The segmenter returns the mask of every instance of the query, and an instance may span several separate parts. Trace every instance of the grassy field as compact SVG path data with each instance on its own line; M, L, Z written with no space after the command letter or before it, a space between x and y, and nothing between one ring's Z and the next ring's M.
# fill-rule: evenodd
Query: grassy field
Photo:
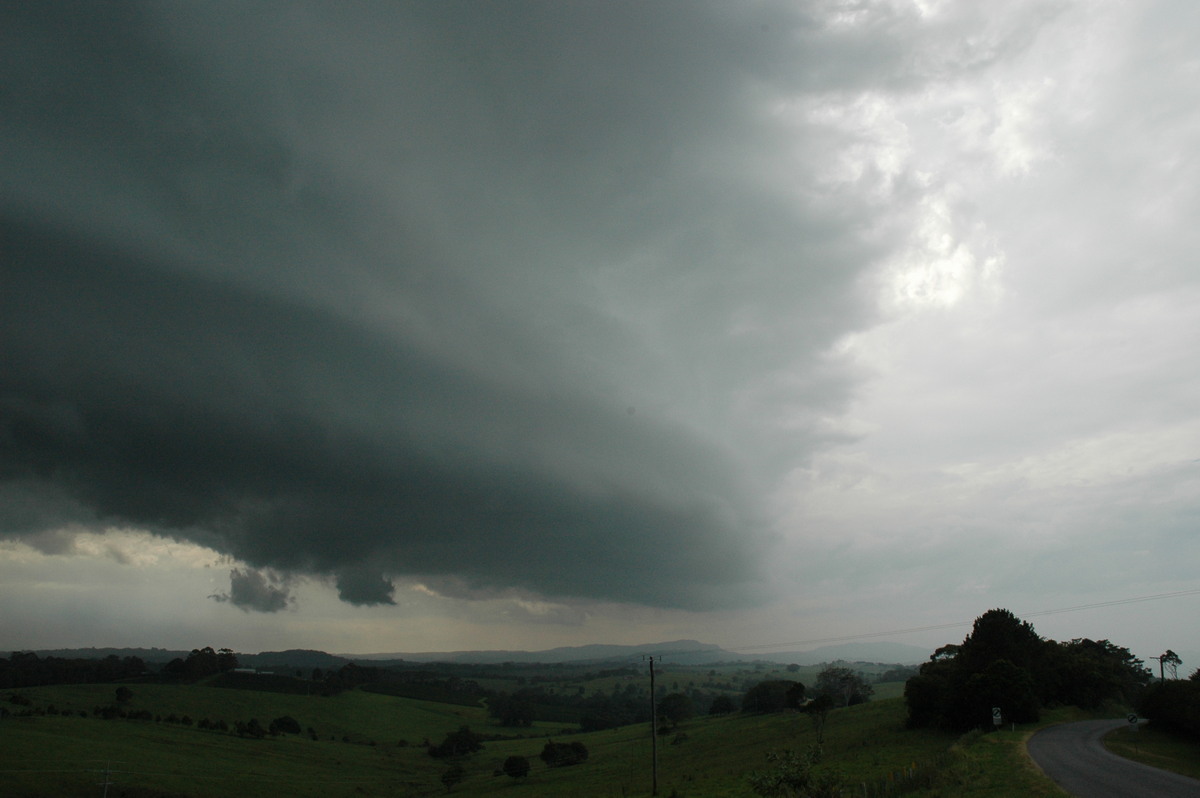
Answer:
M1200 780L1200 744L1193 740L1189 740L1144 726L1135 732L1127 728L1121 728L1109 733L1103 740L1106 748L1116 754L1151 766L1168 770Z
M466 724L480 734L512 733L487 719L485 710L354 691L331 697L297 696L196 686L134 685L130 710L145 709L158 716L268 721L286 714L317 731L317 742L304 735L250 739L165 722L98 719L77 714L113 701L114 685L76 685L20 690L39 709L58 713L0 720L0 792L6 796L101 796L105 779L111 779L108 796L130 798L201 796L248 798L275 796L430 796L447 794L439 777L450 765L461 764L465 776L453 795L582 798L649 796L651 791L651 740L647 724L587 734L561 734L561 728L524 729L529 738L488 741L482 752L454 761L432 759L419 744L426 738L438 743L446 733ZM909 794L924 796L1062 796L1023 754L1030 727L961 737L905 729L903 700L887 698L830 713L825 731L823 767L839 772L854 795L874 794L884 786L912 777ZM757 716L739 714L688 721L672 734L658 737L658 787L663 798L720 798L752 795L746 775L767 767L766 753L786 749L803 751L817 739L811 717L794 712ZM584 764L551 770L537 758L548 736L583 743L591 754ZM496 773L509 755L527 756L534 768L521 782ZM1065 710L1049 716L1047 723L1077 719Z
M8 796L101 795L106 769L113 783L109 796L294 796L433 795L446 793L439 776L453 763L431 758L419 744L426 738L438 743L446 733L466 724L480 734L512 734L486 717L485 710L351 691L332 697L298 696L208 687L136 684L127 711L146 710L160 718L258 720L264 727L275 717L289 715L317 732L317 742L304 735L249 739L163 721L103 720L89 716L93 707L113 704L114 685L57 686L16 691L32 700L34 709L56 713L0 720L0 772ZM516 788L522 796L649 796L652 775L650 727L643 724L604 732L562 735L559 727L522 730L530 738L488 741L484 751L460 760L465 777L454 793L469 795L507 794ZM786 748L802 750L816 740L811 718L794 712L762 716L737 715L693 720L658 740L659 794L666 796L743 796L749 794L745 775L766 765L766 752ZM942 734L904 731L902 702L885 700L831 713L826 728L826 761L855 779L873 782L939 756L953 740ZM536 758L550 735L586 744L590 757L585 764L552 770ZM529 758L534 770L520 783L495 774L507 756L516 754Z
M290 695L192 685L184 686L145 684L132 686L134 698L122 707L128 711L145 710L158 717L187 716L194 721L223 719L230 723L257 718L264 727L275 717L292 716L306 729L312 726L322 740L347 738L355 742L397 743L401 740L419 744L425 737L438 738L464 724L479 727L486 723L486 709L376 695L350 690L332 697ZM38 705L72 713L114 703L114 685L62 685L21 691L35 697Z

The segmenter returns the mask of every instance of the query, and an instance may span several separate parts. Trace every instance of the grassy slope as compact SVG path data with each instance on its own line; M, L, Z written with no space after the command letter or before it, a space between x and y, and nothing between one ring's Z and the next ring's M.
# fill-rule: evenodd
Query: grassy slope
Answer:
M147 709L156 714L246 720L255 716L263 724L285 713L318 730L320 742L291 736L254 740L161 723L54 716L5 719L0 727L0 766L8 795L49 796L98 792L106 763L111 763L121 790L132 798L142 795L266 796L421 795L445 794L438 778L450 763L432 759L419 746L399 747L397 740L438 739L464 723L485 734L506 731L490 725L482 709L436 704L354 691L331 698L283 695L193 686L135 685L130 709ZM521 796L632 796L650 793L650 737L644 725L566 738L583 742L592 754L585 765L549 770L537 758L545 738L488 742L485 751L461 761L467 776L455 793L484 796L519 789ZM745 774L764 765L766 751L784 748L805 749L815 738L808 716L789 714L695 719L682 727L686 739L672 745L673 737L659 738L659 783L661 795L714 796L748 795ZM902 702L889 700L833 712L828 721L825 759L857 781L877 779L943 752L952 739L940 734L904 731ZM77 710L111 703L112 685L77 685L21 690L40 707ZM511 753L529 757L535 768L521 784L492 773ZM343 736L377 745L340 743ZM530 732L546 736L550 728Z
M193 686L135 685L132 709L145 708L161 716L172 714L262 722L286 714L319 731L319 743L300 736L252 740L163 723L48 716L0 720L0 775L6 796L99 795L104 768L111 762L117 792L131 798L201 796L248 798L275 796L408 796L446 794L438 777L452 763L431 759L419 745L401 747L398 740L439 739L463 723L484 734L509 732L491 724L483 709L431 703L354 691L331 698L283 695ZM874 785L907 768L937 764L934 786L913 794L928 796L1063 796L1031 763L1023 751L1032 727L954 738L936 732L904 730L904 702L894 697L831 713L826 730L824 765L844 773L848 786ZM649 796L651 777L649 728L644 725L558 739L584 742L591 754L587 764L550 770L536 758L551 728L529 730L533 738L488 742L484 751L460 761L467 775L453 794L477 796ZM803 751L816 740L810 717L795 713L694 719L680 728L687 738L659 737L659 794L704 798L750 795L745 775L766 766L765 753L786 748ZM33 698L36 706L78 710L112 702L113 685L76 685L17 691ZM508 755L529 757L534 769L521 783L493 774ZM1079 719L1080 712L1048 712L1047 723ZM341 743L343 736L360 743Z
M1193 778L1200 779L1200 745L1195 741L1143 726L1136 733L1127 728L1120 728L1106 735L1104 742L1106 748L1116 754L1151 766L1169 770Z
M135 697L122 707L132 712L144 709L158 716L186 715L197 721L203 718L224 719L230 724L257 718L265 728L273 718L287 715L295 718L305 730L312 725L323 740L347 736L354 741L397 742L402 739L419 744L425 736L438 741L446 733L466 724L475 727L483 725L486 717L485 709L375 695L357 691L345 692L332 697L302 696L210 687L144 684L131 686ZM59 710L90 710L97 706L115 704L113 685L63 685L19 692L34 696L38 706L54 705Z

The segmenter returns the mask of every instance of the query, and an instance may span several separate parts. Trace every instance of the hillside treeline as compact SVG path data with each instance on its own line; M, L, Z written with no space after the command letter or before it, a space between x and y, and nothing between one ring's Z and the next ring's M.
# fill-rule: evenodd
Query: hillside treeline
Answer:
M1039 720L1041 709L1065 704L1094 709L1111 698L1133 705L1153 674L1127 649L1105 640L1076 639L1063 643L1039 637L1032 626L1003 609L993 609L976 619L971 632L960 645L947 645L937 650L904 687L910 727L933 727L961 731L991 724L993 707L1001 710L1003 722L1027 723Z
M579 723L583 731L593 731L649 721L651 715L648 690L639 684L626 683L610 692L596 691L589 695L556 691L539 686L523 688L508 694L497 694L488 699L489 714L506 726L529 726L535 721Z
M31 652L14 652L7 658L0 658L0 688L16 688L76 683L95 683L114 682L142 676L147 670L146 664L138 657L120 657L113 655L100 659L61 658L52 656L40 657Z

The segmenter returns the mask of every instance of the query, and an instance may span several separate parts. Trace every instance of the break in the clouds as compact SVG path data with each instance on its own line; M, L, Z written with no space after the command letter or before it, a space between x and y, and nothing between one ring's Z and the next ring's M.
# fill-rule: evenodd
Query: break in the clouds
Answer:
M785 6L668 5L298 4L174 6L84 3L70 9L33 6L5 10L2 227L5 280L0 319L1 389L6 536L30 536L64 524L130 524L207 545L251 566L235 575L229 599L240 606L277 610L283 596L252 580L258 569L330 576L350 604L391 603L393 576L452 576L473 587L703 609L760 600L759 567L773 540L759 501L780 467L803 461L821 436L811 419L840 407L852 380L824 355L835 339L871 311L855 287L876 246L855 194L811 184L835 144L793 127L775 109L800 91L835 90L857 77L828 65L847 56L819 37L810 12Z

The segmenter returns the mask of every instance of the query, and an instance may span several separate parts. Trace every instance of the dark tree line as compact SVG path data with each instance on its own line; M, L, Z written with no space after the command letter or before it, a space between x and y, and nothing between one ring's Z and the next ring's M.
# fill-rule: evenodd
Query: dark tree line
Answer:
M1039 637L1031 625L1003 609L993 609L976 619L972 631L960 645L943 646L906 682L905 693L909 726L944 728L959 731L990 724L994 707L1000 707L1004 722L1037 722L1041 708L1065 705L1095 708L1111 698L1132 704L1152 674L1126 649L1104 640L1077 639L1063 643Z
M650 720L649 693L644 687L630 683L608 694L598 691L590 695L565 692L552 692L541 686L526 687L510 693L491 694L488 698L489 714L506 726L528 727L535 721L566 722L579 722L583 731L596 731Z
M1139 712L1150 720L1151 725L1196 739L1200 739L1200 670L1196 670L1187 680L1165 679L1154 683L1146 689L1139 703Z
M755 685L746 692L742 700L742 711L753 713L768 713L780 711L786 708L798 708L803 702L805 695L805 686L798 681L782 680L766 680Z
M111 682L140 677L148 671L145 662L137 657L120 657L112 655L102 659L75 659L52 657L39 658L34 652L14 652L6 659L0 657L0 689L51 685Z
M185 659L177 658L170 661L163 669L164 676L189 681L194 681L221 673L231 671L238 667L238 660L233 651L225 647L216 652L210 646L199 649L193 649Z

